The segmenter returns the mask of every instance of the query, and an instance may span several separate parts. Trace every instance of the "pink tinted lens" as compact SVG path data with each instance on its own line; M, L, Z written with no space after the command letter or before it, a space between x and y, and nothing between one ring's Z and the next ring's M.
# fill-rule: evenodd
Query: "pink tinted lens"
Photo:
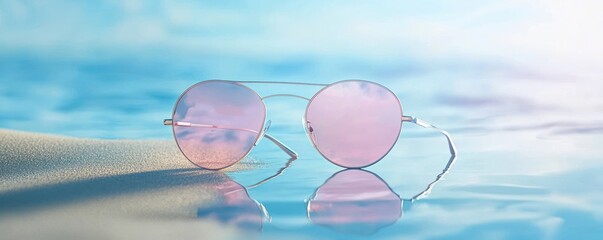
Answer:
M227 167L244 158L252 148L259 137L265 118L265 107L260 97L250 89L240 84L224 81L205 81L191 87L183 94L177 103L173 116L173 128L176 141L183 154L193 163L201 167L209 169L219 169Z
M321 154L332 162L340 166L350 168L360 168L373 164L385 156L397 141L401 128L402 109L399 100L390 90L378 84L365 81L350 80L336 83L325 88L316 94L307 107L306 114L308 133L313 143Z
M367 171L356 169L349 169L338 173L333 176L317 189L315 194L308 204L308 216L313 223L329 227L342 232L360 234L370 234L385 226L392 224L400 218L402 214L401 206L402 202L398 195L394 193L391 189L385 182L375 175Z

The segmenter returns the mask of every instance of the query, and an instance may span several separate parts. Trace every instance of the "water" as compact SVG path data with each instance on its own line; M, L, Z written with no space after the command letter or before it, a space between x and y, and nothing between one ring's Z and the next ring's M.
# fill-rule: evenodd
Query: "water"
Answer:
M338 178L341 170L321 157L309 143L300 122L306 103L301 99L275 98L266 101L272 125L269 132L301 154L280 175L246 192L241 186L250 186L278 172L287 162L287 156L265 139L250 156L263 164L260 168L230 174L230 180L216 184L216 189L234 194L232 205L199 206L198 215L202 219L212 212L225 215L217 221L254 231L260 228L261 237L339 238L478 239L601 239L603 235L603 191L602 162L603 105L601 76L594 65L597 49L590 43L561 42L556 56L551 46L536 47L538 37L556 37L553 32L526 36L517 53L514 45L495 39L506 35L483 30L477 23L498 26L500 31L518 37L525 33L524 24L538 24L545 29L560 23L544 21L537 7L510 4L498 8L486 3L475 5L489 10L464 25L445 20L463 15L457 8L447 9L444 17L434 17L443 11L441 7L407 5L423 13L406 17L392 13L405 6L387 3L398 7L376 14L364 13L358 17L366 21L355 30L338 30L336 23L357 22L353 20L334 20L317 29L311 24L268 10L254 11L233 6L212 5L208 8L191 8L205 11L223 22L215 26L203 20L196 31L176 31L191 28L189 18L196 19L194 14L167 14L169 26L143 24L152 21L144 17L138 22L126 16L175 7L165 3L163 7L151 6L124 8L112 15L91 16L95 21L80 24L69 20L82 18L77 14L90 12L84 5L62 18L43 10L41 16L29 20L35 22L57 18L44 26L57 28L49 36L36 38L41 32L26 21L31 11L1 10L0 18L4 39L0 43L0 128L94 138L171 139L171 130L160 123L169 117L176 99L184 89L202 79L222 79L327 82L353 78L373 80L391 88L401 98L405 114L417 116L449 131L460 153L445 178L437 183L429 194L416 201L408 201L434 181L450 160L445 139L437 133L407 124L397 145L387 157L359 175L370 187L346 187L355 183L348 178ZM399 25L385 16L404 21L411 19L430 19L469 36L464 38L451 33L450 44L459 46L455 52L445 41L431 40L432 48L421 43L425 35L407 31L408 37L391 37L386 29ZM360 12L364 7L347 5L334 16L312 12L315 7L284 4L275 8L291 13L312 14L329 19ZM253 86L260 94L289 93L311 97L317 87ZM351 195L361 198L347 205L330 205L320 194L342 198ZM585 9L575 7L566 11L554 3L547 13L562 18ZM499 9L522 9L513 19L498 19ZM122 34L94 40L106 28ZM576 34L596 28L585 20ZM309 202L322 206L324 211L308 211ZM484 43L492 40L498 47L488 47L476 40L483 36ZM345 41L363 30L367 33L358 39ZM223 15L219 13L246 13L237 21L237 15ZM228 219L246 216L239 224ZM366 49L365 39L377 41ZM434 26L426 21L416 23L422 26ZM331 30L344 36L329 36ZM572 52L594 52L582 56ZM462 45L463 39L474 44Z

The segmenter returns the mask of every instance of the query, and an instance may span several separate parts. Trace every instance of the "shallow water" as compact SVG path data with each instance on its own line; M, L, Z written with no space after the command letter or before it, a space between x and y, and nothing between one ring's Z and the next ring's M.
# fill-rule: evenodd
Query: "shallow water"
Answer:
M361 172L345 171L322 158L310 144L301 124L306 101L289 98L273 98L266 100L271 127L268 132L301 154L278 176L247 190L241 186L251 186L279 172L288 162L288 157L269 141L263 140L245 161L258 161L262 167L229 174L231 179L216 184L215 191L224 192L224 200L210 206L198 206L197 215L259 233L266 238L296 237L314 239L328 238L457 239L603 239L603 177L600 173L603 169L603 100L600 96L603 83L597 75L548 72L557 65L540 68L503 58L448 56L431 60L404 47L398 48L414 54L399 56L386 50L375 53L359 51L355 54L318 48L294 51L282 46L263 55L271 46L269 41L248 49L244 43L233 49L214 49L196 45L174 46L172 42L133 43L122 39L132 49L119 47L120 39L107 43L83 42L93 47L80 49L58 43L19 45L6 39L0 47L0 128L83 137L115 139L171 139L171 129L162 125L162 119L169 118L176 99L187 87L203 79L271 80L327 83L350 78L373 80L391 88L402 101L405 114L419 117L451 132L459 153L448 173L423 197L411 202L414 196L424 191L437 177L451 160L445 140L440 134L405 123L399 142L385 159ZM310 86L292 88L279 85L252 85L261 94L290 93L311 97L319 88ZM221 32L197 33L212 39ZM243 34L244 30L233 28L228 31Z

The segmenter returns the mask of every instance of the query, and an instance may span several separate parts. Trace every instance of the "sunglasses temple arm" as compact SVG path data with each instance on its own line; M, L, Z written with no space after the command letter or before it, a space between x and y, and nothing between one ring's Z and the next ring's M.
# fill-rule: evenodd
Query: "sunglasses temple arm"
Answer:
M293 161L294 161L298 158L293 158L288 159L287 163L281 168L273 175L266 178L256 183L245 187L247 190L255 188L277 177L284 173L284 171L292 165Z
M450 154L455 157L457 153L455 145L449 133L448 132L429 123L423 120L410 116L403 116L402 118L402 122L411 122L416 124L424 128L430 128L438 131L443 134L446 138L449 146Z
M281 149L289 155L292 159L296 159L298 158L298 154L289 147L284 144L283 143L272 136L266 133L264 136L268 139L274 143Z
M450 134L446 131L435 126L423 120L414 117L408 116L403 116L402 119L403 122L411 122L425 128L429 128L437 130L445 136L448 142L449 147L451 156L449 160L444 168L441 173L436 176L435 180L430 183L423 191L409 199L407 201L413 202L426 196L429 194L435 185L437 183L449 172L452 166L455 162L457 158L456 152L456 148L451 138Z
M181 121L174 121L171 119L164 119L164 125L171 125L185 127L192 127L211 128L222 129L235 130L246 131L251 132L257 134L258 132L254 130L250 129L240 128L230 128L219 126L207 124L200 124ZM285 152L292 158L298 158L298 154L290 148L269 134L265 133L264 136L277 145L281 149Z
M418 194L417 194L407 201L413 202L422 198L428 195L431 191L435 185L437 183L449 172L451 168L455 161L456 161L457 157L456 155L451 155L451 156L445 167L440 174L437 175L434 181L431 182L423 191Z

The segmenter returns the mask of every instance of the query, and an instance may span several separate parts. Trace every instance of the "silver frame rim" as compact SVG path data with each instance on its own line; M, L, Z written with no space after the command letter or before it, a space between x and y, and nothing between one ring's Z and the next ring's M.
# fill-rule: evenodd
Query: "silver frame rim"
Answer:
M364 82L377 85L385 89L391 93L395 98L397 102L400 109L400 115L399 119L401 119L403 115L403 108L401 103L397 95L392 91L388 88L378 83L372 81L356 79L349 79L345 80L342 80L335 82L323 87L319 91L314 94L308 103L303 117L303 122L306 135L312 144L314 148L318 151L321 156L326 159L330 162L340 167L348 169L362 169L371 166L375 164L384 158L389 154L396 144L400 137L403 124L400 120L400 125L397 136L387 152L385 152L383 156L366 165L362 166L354 167L344 166L334 162L325 156L318 148L315 143L310 136L306 126L307 120L308 109L312 102L315 98L319 94L324 90L334 85L344 82Z
M186 159L190 162L196 166L204 169L213 170L219 170L227 168L232 166L237 163L246 158L264 134L264 130L266 122L267 114L267 110L264 102L259 94L249 87L237 82L232 81L215 79L205 80L196 83L190 86L184 91L180 95L174 105L172 113L172 119L174 119L175 114L178 104L183 96L191 89L199 85L208 83L213 82L219 82L241 86L254 93L258 98L262 104L264 112L262 124L259 133L254 142L254 145L238 160L224 167L218 168L208 168L200 165L192 161L184 152L181 148L179 144L175 133L174 124L171 125L172 129L172 134L177 145L179 150Z

